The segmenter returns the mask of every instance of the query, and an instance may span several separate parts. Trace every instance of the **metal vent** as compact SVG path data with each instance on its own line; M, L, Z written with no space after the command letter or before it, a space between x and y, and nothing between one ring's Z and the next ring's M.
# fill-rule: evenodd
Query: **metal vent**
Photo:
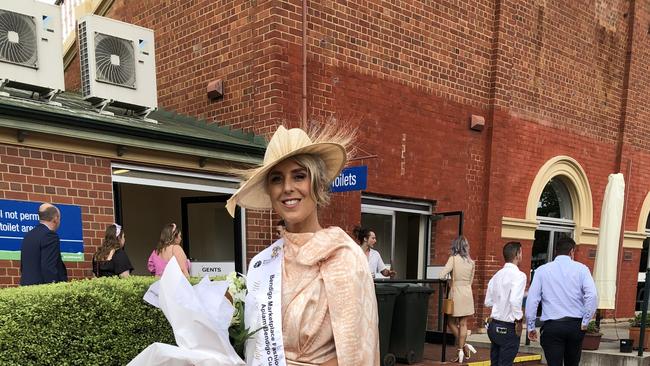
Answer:
M0 61L6 62L37 69L38 64L36 25L33 17L5 10L0 10Z
M135 89L136 85L135 72L135 56L134 47L132 41L100 33L95 33L95 51L96 73L96 80L116 85Z
M81 74L82 90L82 96L85 97L91 95L90 80L90 73L88 61L88 52L87 41L86 22L80 22L78 26L79 45L80 57Z

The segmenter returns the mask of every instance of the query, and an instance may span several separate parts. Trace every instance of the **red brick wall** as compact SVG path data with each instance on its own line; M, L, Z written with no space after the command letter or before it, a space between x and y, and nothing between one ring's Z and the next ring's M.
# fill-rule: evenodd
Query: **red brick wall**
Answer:
M636 294L639 264L641 253L641 249L624 248L618 260L618 273L616 303L616 310L608 310L604 312L604 318L622 318L633 317L636 301L637 292ZM580 245L576 251L575 260L585 264L593 271L595 260L595 256L596 246L588 245Z
M91 266L92 256L102 241L106 225L114 222L114 211L110 164L109 160L79 155L5 145L0 145L0 199L5 199L77 205L81 207L82 215L85 262L65 262L69 278L77 279L91 276ZM20 280L20 261L0 261L0 287L18 285Z
M360 224L360 220L361 196L359 192L341 192L337 193L332 193L329 205L319 210L319 221L322 227L338 226L345 230L350 236L354 238L352 233L355 226Z
M246 210L246 240L247 247L246 257L247 261L251 260L253 256L257 254L276 240L274 234L275 230L274 225L278 219L274 221L270 211L256 210Z

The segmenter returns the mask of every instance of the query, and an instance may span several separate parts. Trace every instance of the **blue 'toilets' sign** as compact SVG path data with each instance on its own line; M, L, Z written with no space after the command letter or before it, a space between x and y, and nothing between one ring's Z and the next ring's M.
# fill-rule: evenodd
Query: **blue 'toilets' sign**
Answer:
M367 186L367 177L368 173L367 166L356 166L354 167L350 167L343 169L339 176L335 179L331 186L331 192L340 192L361 190L365 190Z
M39 223L38 214L38 209L41 203L35 202L8 200L0 200L0 259L19 260L22 241L25 235ZM61 211L61 224L57 232L60 238L60 245L63 261L84 261L81 210L81 206L58 204L54 205Z

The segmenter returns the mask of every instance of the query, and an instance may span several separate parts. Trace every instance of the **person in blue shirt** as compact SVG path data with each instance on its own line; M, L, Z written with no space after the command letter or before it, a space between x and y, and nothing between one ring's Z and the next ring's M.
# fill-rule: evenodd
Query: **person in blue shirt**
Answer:
M529 289L526 305L526 315L528 336L531 341L539 340L544 351L548 366L578 366L581 358L582 341L588 323L595 313L597 305L597 294L594 282L588 267L574 260L576 242L570 238L561 238L556 244L556 258L551 262L537 268L531 285ZM539 335L535 328L536 312L541 301L542 307L541 321L544 322Z

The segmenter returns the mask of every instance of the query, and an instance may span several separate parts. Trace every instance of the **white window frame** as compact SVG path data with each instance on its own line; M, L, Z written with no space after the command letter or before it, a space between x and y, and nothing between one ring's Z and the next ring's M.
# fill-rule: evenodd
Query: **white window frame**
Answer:
M420 214L422 217L420 223L419 236L425 236L422 232L425 225L429 225L429 233L431 232L430 219L427 224L423 221L432 214L433 205L429 202L404 200L400 199L395 199L362 194L362 203L364 198L371 200L377 203L384 203L387 205L373 204L361 204L361 213L373 214L391 216L391 236L390 241L391 255L390 259L392 264L395 253L395 239L396 213L399 212ZM425 249L430 243L431 237L422 239L423 244L418 250L418 263L420 263ZM396 207L400 204L404 204L424 207L420 210L413 208ZM421 278L424 274L423 269L418 266L418 277Z
M133 184L191 190L218 193L232 194L236 192L236 188L224 187L178 182L161 179L142 178L136 177L123 176L119 174L113 174L113 169L122 169L159 174L162 175L188 177L217 182L231 183L240 183L239 179L225 176L204 174L200 173L189 172L167 169L147 167L127 164L113 163L111 166L111 173L113 182Z

